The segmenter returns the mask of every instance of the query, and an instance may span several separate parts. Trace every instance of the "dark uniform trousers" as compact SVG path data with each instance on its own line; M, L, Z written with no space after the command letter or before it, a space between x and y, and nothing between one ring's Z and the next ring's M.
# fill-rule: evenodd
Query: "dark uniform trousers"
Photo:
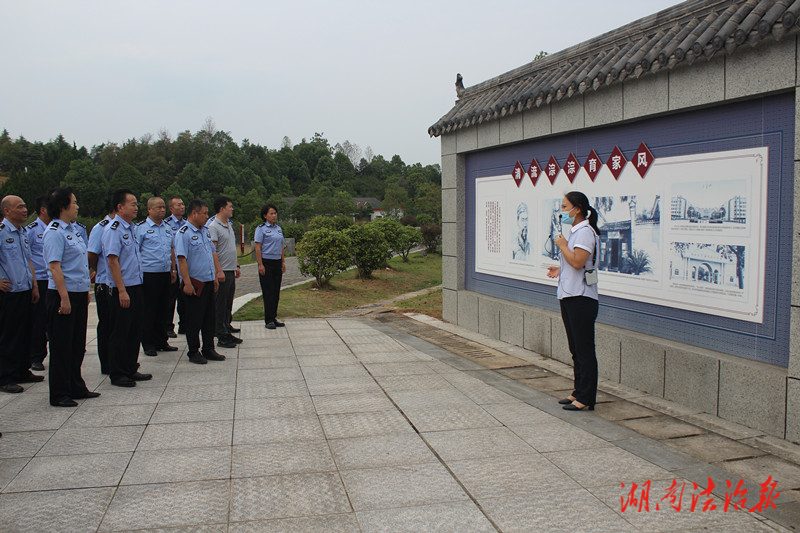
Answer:
M205 282L202 292L199 296L189 296L183 294L185 305L184 325L188 348L189 352L199 351L200 345L200 337L202 333L202 347L204 352L214 349L215 315L215 299L214 282Z
M88 315L88 292L69 292L69 297L71 312L65 315L59 314L61 299L57 291L49 289L46 295L46 313L47 317L50 359L49 374L50 401L55 401L68 397L79 397L88 390L81 375L81 366L84 358L86 339L86 331Z
M110 300L111 296L111 287L105 284L96 283L94 291L98 321L96 329L97 334L98 356L101 368L101 373L105 374L109 374L109 344L113 325L111 313L112 309Z
M39 301L32 306L32 314L30 336L30 362L42 363L46 357L47 353L47 335L46 300L48 281L47 279L41 280L36 280L37 285L40 297Z
M220 338L232 334L230 329L232 318L231 312L235 291L235 271L224 271L225 278L224 282L219 283L219 287L215 295L216 336Z
M126 286L130 301L130 306L124 310L119 303L119 293L116 287L111 288L111 303L113 327L111 333L111 339L113 339L113 346L109 345L109 374L112 380L132 376L137 370L138 357L142 331L143 293L142 285Z
M0 292L0 386L13 383L29 374L30 332L32 312L32 290L17 292Z
M165 325L167 331L174 331L175 325L173 321L176 308L176 303L179 320L179 330L184 327L185 306L184 302L185 294L183 294L180 283L180 280L176 280L176 282L171 284L169 290L169 301L168 320Z
M573 359L575 389L572 394L582 405L594 405L596 400L598 381L598 366L595 349L595 322L598 311L598 301L592 298L581 296L560 299L559 300L569 346Z
M279 301L282 278L282 261L279 259L262 259L265 269L265 275L259 275L260 286L261 285L265 317L265 323L275 320L277 316L277 310Z
M170 311L170 301L169 294L171 287L170 272L143 272L144 313L142 331L142 347L146 350L151 349L155 350L167 345L167 324L171 322Z

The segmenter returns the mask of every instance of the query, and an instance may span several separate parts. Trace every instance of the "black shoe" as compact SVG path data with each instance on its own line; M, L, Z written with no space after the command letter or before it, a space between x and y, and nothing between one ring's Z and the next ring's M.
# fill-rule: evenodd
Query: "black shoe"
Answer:
M222 337L224 338L219 339L217 343L217 346L223 348L234 348L238 345L227 337Z
M24 391L24 388L14 383L11 383L0 386L0 391L8 393L20 393Z
M238 333L242 330L240 328L236 328L231 326L231 327L228 328L231 333Z
M43 371L46 369L45 368L42 362L33 362L31 365L31 370L39 371Z
M173 331L169 330L167 333L168 338L177 338L177 334Z
M78 395L74 395L70 397L73 399L81 399L96 398L100 396L101 394L97 392L96 392L88 390Z
M558 404L565 405L570 404L575 400L572 400L568 398L563 398L565 399L558 400Z
M49 402L52 406L61 407L76 407L79 405L75 401L67 397L65 397L58 400Z
M213 349L202 352L202 356L207 360L219 361L223 361L227 358L225 356L220 354Z
M168 344L164 344L158 348L158 351L162 351L169 352L178 351L178 348L170 345Z
M265 328L268 329L272 330L276 329L276 323L273 321L269 321L271 322L266 323Z
M188 352L187 355L192 363L199 364L207 364L207 360L200 352L194 351L196 352Z
M277 327L285 327L285 323L281 322L276 319L274 322Z
M111 384L115 386L124 387L136 387L136 382L132 379L128 377L122 377L118 379L111 379Z
M136 372L130 376L129 376L131 380L136 381L147 381L152 379L152 374L144 373L137 372Z
M145 348L144 353L147 356L154 357L158 355L156 350L154 349L146 349Z
M584 410L593 411L594 409L594 405L584 405L581 407L579 407L573 403L569 403L571 404L565 405L561 408L568 411L580 411Z
M236 344L240 344L244 341L240 338L236 337L232 335L228 335L227 338L228 341L231 341L235 343Z
M44 381L44 376L34 374L29 371L27 375L26 375L21 378L16 379L16 383L35 383Z

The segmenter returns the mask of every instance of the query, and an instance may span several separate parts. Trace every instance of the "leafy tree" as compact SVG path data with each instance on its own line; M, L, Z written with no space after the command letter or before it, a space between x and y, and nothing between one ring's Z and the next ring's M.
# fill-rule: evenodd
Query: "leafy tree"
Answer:
M414 227L408 226L402 226L396 240L396 251L402 258L404 262L408 262L410 251L422 242L422 233Z
M430 216L433 220L438 221L441 217L442 203L441 188L431 183L427 183L420 186L419 191L420 195L415 202L415 206L417 214L425 214Z
M388 217L386 218L379 218L370 223L370 225L374 225L379 228L388 246L386 261L388 261L394 253L399 253L403 245L400 239L402 226L397 218Z
M328 154L319 158L313 174L314 180L320 183L328 185L336 185L340 180L340 175L339 170L333 160Z
M133 191L137 198L146 191L150 191L150 188L141 172L131 165L126 162L117 170L109 181L107 189L111 192L118 189L127 188Z
M317 188L315 192L314 205L315 212L318 214L332 215L334 210L333 193L329 186L323 185Z
M326 228L320 228L306 233L298 244L296 249L299 267L302 274L314 276L317 287L321 288L327 285L332 277L339 271L346 269L349 265L351 242L347 235L343 232L333 230Z
M334 229L337 230L342 231L352 226L353 222L352 218L347 216L342 215L338 215L332 218L333 224Z
M387 184L384 198L382 204L383 211L389 215L399 217L404 211L408 210L410 204L407 192L396 182Z
M310 220L308 224L308 229L312 231L315 230L324 228L334 230L334 221L332 217L321 215L317 215Z
M333 203L332 212L337 215L352 216L355 210L355 204L351 195L344 191L336 191L333 196Z
M308 221L314 214L315 210L310 196L306 195L302 195L297 198L292 206L292 213L295 219L300 222Z
M73 161L61 185L72 187L80 208L81 216L99 217L105 214L107 205L109 191L108 184L100 168L87 159L82 161Z
M381 268L384 264L389 250L389 246L385 239L381 230L375 224L366 224L362 225L355 225L345 230L344 234L348 236L351 243L350 250L351 260L358 270L358 277L361 279L370 279L374 270Z
M422 243L428 253L436 253L441 241L441 236L442 230L440 225L436 223L429 223L421 227Z

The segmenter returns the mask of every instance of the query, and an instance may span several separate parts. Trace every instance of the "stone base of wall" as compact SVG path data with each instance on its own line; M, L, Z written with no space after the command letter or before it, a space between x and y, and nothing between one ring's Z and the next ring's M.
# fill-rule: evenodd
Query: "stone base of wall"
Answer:
M596 345L600 377L757 429L771 435L800 442L800 381L789 379L786 369L743 359L598 323L596 327ZM443 302L444 319L471 330L570 364L571 360L561 314L467 291L447 290Z

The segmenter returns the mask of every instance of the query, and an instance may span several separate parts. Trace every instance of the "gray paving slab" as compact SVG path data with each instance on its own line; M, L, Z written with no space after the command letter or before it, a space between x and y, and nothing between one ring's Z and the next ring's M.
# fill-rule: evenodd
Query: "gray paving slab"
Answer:
M340 514L293 518L240 522L231 522L227 532L232 533L279 533L294 532L315 533L361 533L362 530L354 513Z
M414 432L413 428L403 416L396 410L388 410L384 411L377 411L320 415L319 418L328 439L344 438Z
M149 404L115 405L97 406L93 403L81 405L65 423L63 427L100 428L100 427L134 425L147 425L157 405L153 403Z
M352 413L391 410L393 405L383 392L373 392L371 393L357 393L325 395L317 395L312 397L316 412L320 415L331 414Z
M484 428L428 432L420 434L426 441L446 463L450 461L532 453L534 449L509 429L504 427Z
M285 418L315 416L316 412L310 396L296 396L292 397L264 398L239 399L236 403L236 413L235 415L237 420L259 418Z
M118 484L129 462L132 453L112 453L38 457L32 458L12 482L7 485L3 492L15 492L114 486Z
M398 532L417 533L421 531L435 531L441 533L462 533L468 531L474 533L492 533L496 531L493 525L473 502L452 502L446 503L365 511L361 511L357 514L363 533L394 533Z
M131 452L135 450L145 429L145 425L131 425L129 426L114 426L94 428L88 432L86 428L75 426L66 426L61 428L51 437L43 448L38 452L37 456L66 455L79 455L96 453Z
M236 419L235 424L233 438L234 445L245 444L253 444L302 440L324 439L319 419L315 416L299 416L297 417L254 419Z
M307 473L337 471L328 444L324 439L319 440L280 442L266 444L244 445L233 445L231 475L236 478L243 477L258 477L270 475Z
M135 452L121 481L121 485L130 485L220 479L229 479L231 472L231 450L230 446L206 448L187 448L160 450L143 450Z
M157 424L187 422L194 422L218 420L233 420L234 400L208 400L206 401L177 402L173 403L162 403L157 406L150 421L151 424Z
M0 459L0 491L4 489L21 471L26 466L30 460L29 458L13 458L9 459Z
M52 436L56 432L53 430L46 430L44 431L23 431L19 432L13 431L5 431L0 439L0 459L19 458L24 457L28 458L34 456L45 444Z
M435 462L436 458L425 443L418 435L406 432L401 434L375 435L360 437L337 439L330 439L328 442L335 461L339 469L374 468L388 466Z
M102 519L114 492L113 488L92 488L33 492L0 494L0 531L16 532L21 531L38 532L61 531L96 531Z

